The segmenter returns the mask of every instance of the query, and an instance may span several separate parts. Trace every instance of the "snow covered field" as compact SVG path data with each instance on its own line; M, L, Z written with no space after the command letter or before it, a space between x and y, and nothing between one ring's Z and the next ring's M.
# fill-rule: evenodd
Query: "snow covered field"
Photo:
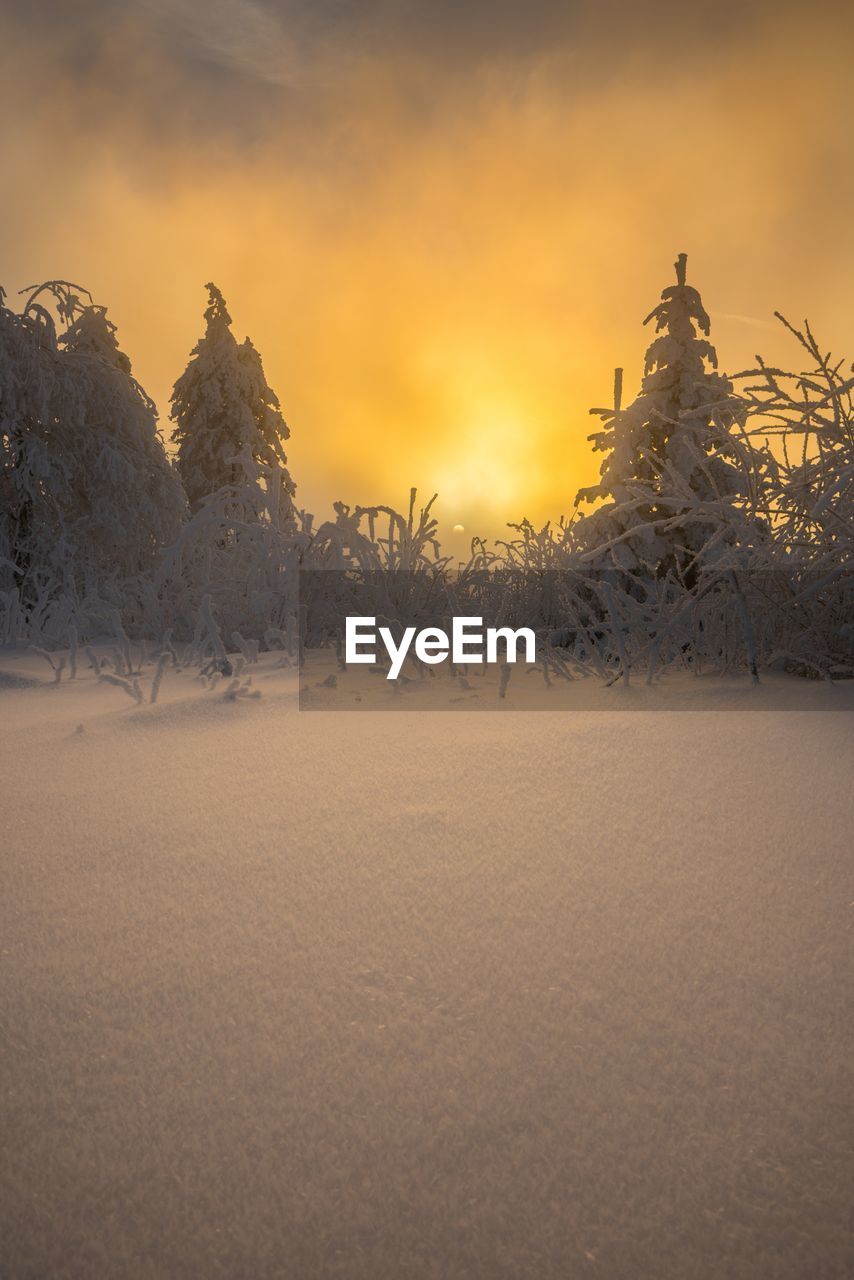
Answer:
M2 1037L0 1272L5 1277L352 1277L361 1280L774 1278L819 1280L852 1275L850 1077L854 1047L850 1023L854 689L778 677L762 683L682 678L653 689L575 683L554 692L556 711L458 715L471 691L494 709L496 691L447 689L448 710L424 715L367 673L326 687L327 658L298 677L264 659L253 675L259 699L203 690L190 672L167 672L157 705L140 705L87 670L55 687L37 654L0 654ZM335 712L380 685L402 714ZM300 682L305 702L329 709L322 716L298 712Z

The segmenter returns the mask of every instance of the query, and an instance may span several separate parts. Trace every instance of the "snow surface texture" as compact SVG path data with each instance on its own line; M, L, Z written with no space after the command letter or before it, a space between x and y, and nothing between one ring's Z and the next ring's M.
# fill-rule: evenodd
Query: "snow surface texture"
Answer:
M229 695L226 680L205 693L190 672L166 671L155 706L84 670L56 686L38 655L2 654L2 854L0 892L4 1048L0 1185L0 1272L5 1277L456 1278L825 1278L851 1275L849 1118L851 849L854 717L787 709L789 691L810 689L818 707L854 705L851 688L779 679L773 697L744 681L710 681L690 712L599 712L636 691L585 687L590 710L501 714L298 714L298 677L268 656L252 669L259 698Z

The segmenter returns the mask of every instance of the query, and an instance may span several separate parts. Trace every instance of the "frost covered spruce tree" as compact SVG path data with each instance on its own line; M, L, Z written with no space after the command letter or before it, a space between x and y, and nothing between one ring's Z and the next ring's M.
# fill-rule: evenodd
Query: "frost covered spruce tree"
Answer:
M294 488L282 442L290 436L276 396L267 383L259 353L248 339L239 344L233 334L225 300L215 285L209 283L205 333L194 349L187 369L174 386L172 404L178 465L190 503L191 517L174 546L166 553L155 580L158 597L179 633L191 633L201 612L209 612L226 636L236 634L261 639L269 627L285 628L294 608L297 569L308 539L293 501Z
M751 483L751 450L736 433L745 411L728 378L718 372L716 351L708 340L710 321L697 290L686 283L686 254L678 255L675 284L663 290L661 302L643 322L654 320L657 334L646 353L641 394L626 408L621 407L622 371L617 370L613 408L590 410L603 419L603 429L590 436L595 450L606 453L598 485L579 491L575 503L603 503L574 526L577 542L589 564L661 576L670 571L681 577L693 577L699 564L718 561L726 548L750 542L758 527L743 512Z
M206 332L194 348L187 368L175 385L172 398L173 439L177 447L177 463L193 514L213 495L218 494L222 503L237 517L267 520L284 529L292 520L294 484L289 474L283 442L291 434L281 413L278 399L266 381L260 356L248 338L240 345L232 334L230 317L223 296L215 284L208 284L209 302L205 312Z
M120 601L127 580L151 570L162 547L176 538L187 507L181 484L158 435L156 407L132 375L130 361L118 346L115 327L86 291L65 281L52 281L30 290L20 315L0 304L0 566L6 590L29 607L63 595L75 603L87 593Z

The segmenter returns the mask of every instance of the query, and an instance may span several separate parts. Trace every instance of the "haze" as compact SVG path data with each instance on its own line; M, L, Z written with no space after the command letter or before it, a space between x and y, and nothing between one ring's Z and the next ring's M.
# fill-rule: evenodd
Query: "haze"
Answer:
M86 0L71 7L50 1L30 11L5 5L0 21L3 86L15 114L0 138L5 197L0 205L1 281L9 292L55 275L81 282L108 308L136 373L167 415L169 391L202 329L205 281L214 279L228 298L237 333L257 343L292 430L289 454L301 504L324 515L333 500L405 504L409 486L441 494L438 510L451 546L475 533L500 536L508 519L546 520L570 509L575 489L597 479L587 408L609 398L614 364L625 366L627 395L636 390L647 336L639 324L671 277L676 252L689 253L689 277L703 291L722 365L731 372L750 363L757 349L773 359L796 359L771 318L776 307L797 321L808 315L827 346L849 353L852 272L851 16L839 5L720 5L691 14L675 3L645 8L644 21L630 4L297 3Z

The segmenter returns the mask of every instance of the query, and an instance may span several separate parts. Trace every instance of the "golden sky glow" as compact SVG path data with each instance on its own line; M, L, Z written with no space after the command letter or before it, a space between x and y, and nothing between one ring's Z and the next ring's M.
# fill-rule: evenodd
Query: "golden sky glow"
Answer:
M220 22L200 55L190 47L194 3L129 4L121 21L79 26L1 24L4 94L19 107L0 138L4 196L0 204L1 280L8 292L53 275L79 281L108 307L136 372L166 415L169 392L202 328L205 280L213 279L226 295L238 337L252 336L292 429L289 455L300 503L325 516L333 499L404 505L411 484L426 498L436 489L449 545L476 532L501 536L506 520L545 519L570 510L576 488L595 482L599 466L587 443L589 405L608 401L614 364L624 365L628 396L636 390L648 335L641 326L683 249L713 320L713 338L728 372L750 363L757 349L777 360L792 353L770 318L777 307L799 321L807 313L826 344L850 355L854 262L851 120L854 116L846 49L853 27L839 6L835 39L817 44L816 10L764 6L727 41L692 25L682 53L652 27L615 47L607 30L588 26L512 57L512 49L443 64L441 26L423 55L414 39L336 49L333 25L296 64L286 38L299 6L213 5Z

